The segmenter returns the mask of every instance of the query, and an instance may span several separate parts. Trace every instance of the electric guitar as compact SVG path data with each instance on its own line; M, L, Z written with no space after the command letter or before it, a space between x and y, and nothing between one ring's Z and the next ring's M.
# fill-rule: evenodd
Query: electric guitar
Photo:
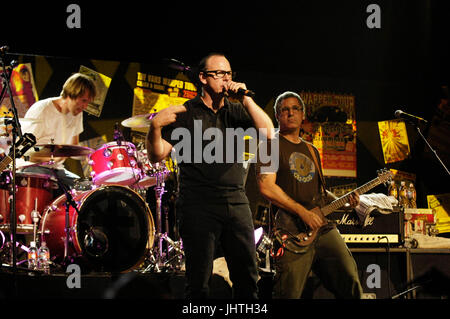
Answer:
M16 151L15 157L18 158L22 157L28 150L36 144L36 141L35 136L29 133L25 133L16 143L15 145ZM7 154L9 155L4 154L4 156L0 161L0 172L7 168L10 163L12 162L14 155L15 154ZM12 148L11 147L10 152L11 153L12 152Z
M289 235L285 235L283 240L287 244L291 243L300 247L305 247L311 244L315 239L322 228L311 230L303 221L299 216L293 214L280 209L279 209L275 218L275 229L282 233L283 233L283 225L278 225L281 221L279 214L284 213L283 219L286 221L286 219L292 224L296 225L298 232L295 234L290 233ZM328 222L325 217L334 211L344 206L349 200L351 193L356 192L360 195L383 183L389 182L392 178L392 173L388 170L382 170L378 172L378 177L333 201L329 204L322 207L316 206L310 210L322 218L324 225Z

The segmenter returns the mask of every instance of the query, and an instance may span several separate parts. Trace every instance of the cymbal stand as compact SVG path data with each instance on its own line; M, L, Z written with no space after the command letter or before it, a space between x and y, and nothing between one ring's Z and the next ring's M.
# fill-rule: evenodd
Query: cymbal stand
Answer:
M159 162L156 165L156 184L155 188L156 206L156 228L157 232L156 233L157 249L156 264L159 270L164 264L164 259L163 246L164 234L162 234L162 221L161 216L162 199L162 195L166 192L164 188L165 185L164 180L164 174L163 170L159 166Z
M155 235L156 244L155 248L150 258L154 265L150 265L143 271L146 272L153 268L157 272L165 270L170 266L175 259L177 259L185 253L182 250L181 243L173 241L168 235L167 228L165 233L162 233L162 195L166 192L164 186L165 188L164 178L166 173L164 163L161 168L158 162L155 164L156 172L155 174L156 178L155 192L156 202L156 237ZM170 250L176 251L176 255L168 259ZM164 253L163 244L165 240L167 243L167 249ZM167 210L165 213L167 218ZM166 222L166 229L168 226Z

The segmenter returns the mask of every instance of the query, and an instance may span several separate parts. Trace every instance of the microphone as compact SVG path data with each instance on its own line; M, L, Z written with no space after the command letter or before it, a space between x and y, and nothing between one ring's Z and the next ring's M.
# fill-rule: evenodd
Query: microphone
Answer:
M395 117L407 120L416 124L420 123L421 122L426 123L428 122L424 119L420 117L410 114L407 113L400 110L396 110L398 111L395 111Z
M3 54L7 53L9 51L9 47L5 45L6 46L1 46L0 49L0 53Z
M255 93L253 91L246 89L238 88L240 89L238 89L236 94L241 95L249 96L249 97L253 98L255 97Z
M183 73L187 71L191 71L191 67L190 67L186 65L182 62L172 58L167 58L163 60L168 64L168 66L169 68L183 72Z

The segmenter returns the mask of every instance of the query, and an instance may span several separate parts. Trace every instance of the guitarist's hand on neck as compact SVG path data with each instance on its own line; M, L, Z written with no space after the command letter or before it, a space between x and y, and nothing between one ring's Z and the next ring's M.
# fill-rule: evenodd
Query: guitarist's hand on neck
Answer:
M356 192L352 192L349 196L349 199L348 204L349 204L351 208L355 208L359 203L360 200L358 192L354 191Z

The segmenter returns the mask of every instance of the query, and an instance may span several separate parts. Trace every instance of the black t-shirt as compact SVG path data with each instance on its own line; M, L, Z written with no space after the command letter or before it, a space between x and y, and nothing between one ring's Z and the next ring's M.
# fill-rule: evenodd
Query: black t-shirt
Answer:
M177 121L162 129L162 137L173 146L176 152L176 158L180 171L180 198L183 204L228 202L233 203L248 203L244 187L244 179L243 154L238 153L238 143L243 143L243 136L237 137L233 133L237 132L236 128L240 128L239 132L245 132L248 128L253 127L253 121L242 105L225 99L225 105L215 113L205 105L199 96L184 103L188 111L177 114Z
M293 143L277 133L278 145L278 168L273 170L267 169L268 165L257 161L257 172L263 172L262 168L265 167L267 172L272 172L277 174L276 183L288 196L308 209L311 209L320 204L321 194L321 185L319 172L317 167L307 145L307 142L303 140L299 144ZM287 213L277 214L277 226L289 231L295 235L298 231L298 223L302 220L292 213ZM320 156L317 148L313 147L319 165L321 165L319 160ZM274 207L274 212L278 211L278 207ZM271 146L260 145L260 147L269 147Z
M293 143L281 135L277 134L279 153L277 169L271 170L269 168L268 172L272 172L277 174L276 183L287 195L304 206L309 209L317 205L313 202L320 197L320 176L318 170L314 164L314 160L307 146L307 142L302 140L299 144ZM267 164L257 163L257 171L264 167L268 168ZM316 153L316 159L320 158L317 150L314 146L313 148ZM264 144L259 147L266 147Z

